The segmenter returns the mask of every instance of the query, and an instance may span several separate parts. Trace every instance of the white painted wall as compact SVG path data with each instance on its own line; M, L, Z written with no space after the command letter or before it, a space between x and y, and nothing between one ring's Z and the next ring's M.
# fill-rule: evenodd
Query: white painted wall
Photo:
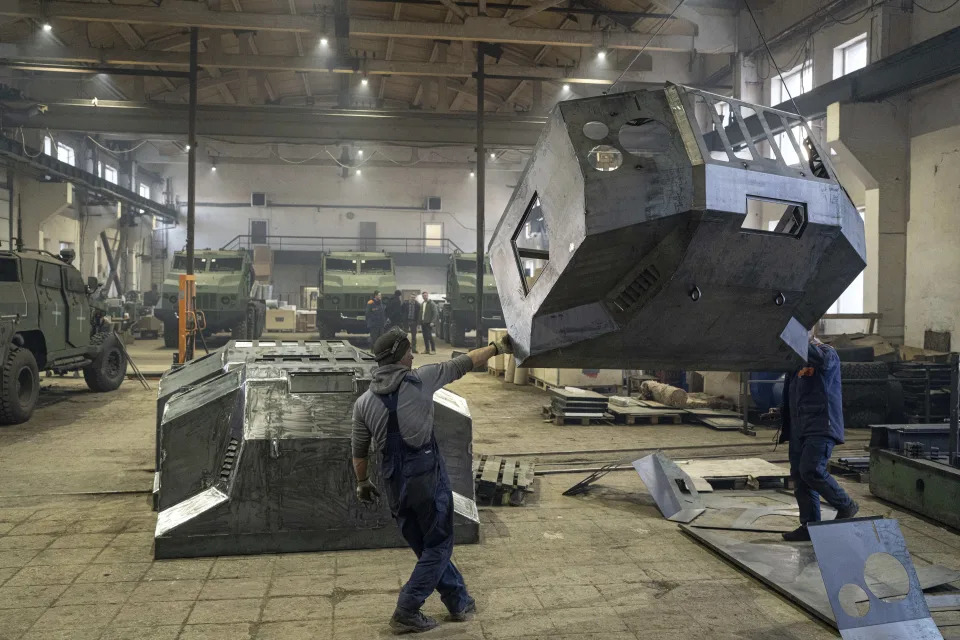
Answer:
M960 124L946 129L914 137L911 144L911 215L907 238L906 340L908 344L922 346L925 330L957 332L960 328L960 276L960 227L957 223L957 212L960 208Z

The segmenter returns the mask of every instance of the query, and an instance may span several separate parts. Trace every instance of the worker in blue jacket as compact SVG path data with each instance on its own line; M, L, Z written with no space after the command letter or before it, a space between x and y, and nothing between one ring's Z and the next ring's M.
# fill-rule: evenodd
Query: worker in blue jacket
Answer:
M827 465L835 445L844 443L840 360L835 349L823 343L811 334L806 365L790 374L784 384L782 415L783 426L778 442L789 441L789 455L791 474L800 516L800 528L782 535L786 541L810 541L807 523L821 521L820 495L837 511L837 519L851 518L858 512L858 506L827 471Z

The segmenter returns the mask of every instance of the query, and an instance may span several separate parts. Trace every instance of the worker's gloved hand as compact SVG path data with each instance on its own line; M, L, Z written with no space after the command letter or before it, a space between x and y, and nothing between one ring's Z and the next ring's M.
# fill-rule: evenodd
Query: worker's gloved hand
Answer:
M372 504L380 497L380 493L376 487L368 477L362 481L358 482L356 489L356 494L359 501L366 504Z
M489 346L493 346L496 350L496 355L510 354L514 353L513 348L512 340L509 335L505 334L502 338L494 342L489 343Z

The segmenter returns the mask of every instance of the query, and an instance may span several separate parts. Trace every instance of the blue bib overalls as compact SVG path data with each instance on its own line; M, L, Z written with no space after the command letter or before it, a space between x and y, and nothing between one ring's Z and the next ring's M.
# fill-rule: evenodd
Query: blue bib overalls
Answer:
M431 441L419 449L407 445L400 432L397 410L399 388L390 394L378 396L388 411L388 425L385 445L382 454L382 473L391 511L405 539L418 558L411 577L402 588L397 607L412 613L417 611L436 588L448 610L454 613L462 611L470 601L462 576L451 560L454 543L452 490L435 437L431 436ZM419 379L408 375L401 383L419 385Z

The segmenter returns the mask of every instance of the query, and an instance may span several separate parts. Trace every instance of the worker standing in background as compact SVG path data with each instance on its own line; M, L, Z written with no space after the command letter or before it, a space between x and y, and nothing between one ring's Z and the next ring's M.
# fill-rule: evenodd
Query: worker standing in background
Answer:
M412 293L409 300L403 303L402 312L405 330L410 334L412 349L412 353L417 354L417 335L419 320L421 313L421 306L416 293Z
M158 291L158 287L155 282L151 287L150 291L143 293L143 302L144 306L152 307L157 305L160 300L160 295Z
M436 303L429 299L429 293L423 290L422 297L420 323L424 343L425 353L436 354L435 344L432 332L433 326L439 316L439 311Z
M396 290L393 296L386 301L385 306L386 323L385 328L398 327L402 327L402 307L403 303L402 298L402 291Z
M810 541L807 523L821 521L820 495L837 511L836 520L852 518L860 508L827 471L827 466L835 444L844 444L840 360L835 349L821 342L811 333L808 348L807 364L788 376L784 386L782 414L783 427L778 442L789 441L790 468L800 515L800 528L782 535L786 541Z
M365 315L366 323L370 339L371 349L376 341L382 334L384 330L385 320L385 311L380 292L375 290L373 296L367 303Z
M513 353L510 337L439 364L430 364L412 370L413 354L405 332L395 327L378 339L373 348L378 365L369 388L354 404L352 436L353 463L357 479L356 495L361 502L372 503L381 495L369 476L368 456L371 449L381 457L381 473L391 512L403 536L418 558L411 576L402 589L389 626L397 632L422 632L437 626L437 622L420 612L425 600L437 589L452 621L467 621L476 608L474 600L468 593L462 576L451 560L454 544L452 488L434 433L434 393L500 353Z

